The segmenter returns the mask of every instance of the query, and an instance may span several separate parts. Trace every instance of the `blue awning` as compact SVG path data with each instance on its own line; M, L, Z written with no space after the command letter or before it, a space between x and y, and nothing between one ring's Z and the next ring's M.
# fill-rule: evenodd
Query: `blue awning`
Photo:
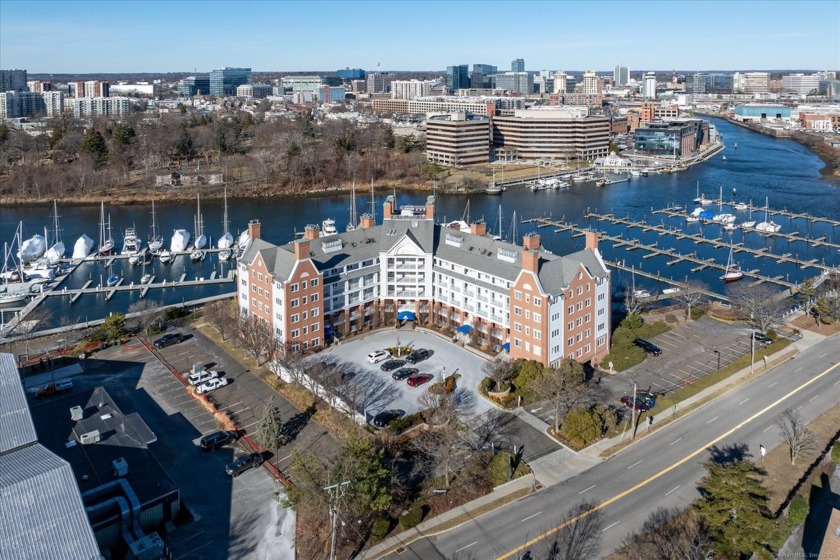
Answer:
M416 319L416 314L410 311L400 311L397 316L398 321L404 321L406 320L411 321L415 321Z
M324 329L325 335L329 335L334 333L335 331L330 327L325 327Z
M502 350L506 351L510 351L510 343L508 342L509 343L505 343L501 346Z
M455 329L458 332L465 334L469 334L471 331L471 326L466 324L461 326L460 326Z

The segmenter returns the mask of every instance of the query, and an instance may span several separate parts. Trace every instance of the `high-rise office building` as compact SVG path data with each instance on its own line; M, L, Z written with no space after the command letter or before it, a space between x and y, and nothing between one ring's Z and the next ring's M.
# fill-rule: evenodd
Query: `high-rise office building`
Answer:
M506 73L497 74L495 78L496 84L496 88L520 95L529 95L533 93L534 87L533 77L530 73L524 72L504 72Z
M208 95L210 88L210 79L208 74L200 74L202 75L189 76L181 80L181 81L177 88L178 95L184 97L191 97L199 95Z
M7 70L0 70L0 92L15 91L27 91L27 70L12 69Z
M469 70L468 65L457 65L455 66L448 66L446 74L446 84L448 89L452 91L460 89L465 89L470 87Z
M770 91L770 74L767 72L748 72L744 73L736 72L733 77L733 88L735 93L755 94L756 93L766 93Z
M733 78L732 74L716 73L711 73L707 75L706 82L706 93L733 93Z
M562 94L566 93L567 89L567 75L562 71L556 71L554 74L553 92L556 93Z
M598 95L601 93L599 89L598 82L598 78L596 74L593 70L586 70L583 76L583 95Z
M525 63L524 59L514 59L511 63L511 72L525 72Z
M227 67L223 69L213 70L209 75L209 87L210 95L220 97L236 95L236 88L240 85L251 83L251 68L237 68Z
M820 75L816 74L806 75L802 73L793 74L782 76L782 91L802 95L806 95L811 93L820 89Z
M391 85L395 78L394 74L382 74L378 72L373 73L368 73L366 80L366 89L367 93L382 93L390 91Z
M422 97L430 94L432 82L417 80L394 80L391 84L391 95L392 99L403 99L410 100L416 97Z
M614 69L614 73L613 80L615 86L625 86L629 84L629 68L626 66L616 65Z
M473 64L473 68L469 77L470 79L470 87L473 88L479 89L483 88L488 89L493 87L493 81L492 76L498 72L498 67L493 65L483 64Z
M655 73L651 72L646 72L643 77L643 96L647 99L656 99L656 77Z
M707 76L705 73L697 72L686 77L686 93L691 94L702 94L706 93Z
M356 80L362 80L366 78L367 74L364 69L355 68L351 69L350 67L337 71L336 74L343 80L349 81Z

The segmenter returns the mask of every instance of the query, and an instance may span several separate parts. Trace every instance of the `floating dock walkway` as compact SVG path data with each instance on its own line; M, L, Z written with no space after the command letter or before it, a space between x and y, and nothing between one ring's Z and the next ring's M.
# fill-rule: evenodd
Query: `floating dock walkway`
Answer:
M87 281L81 289L73 289L53 290L40 295L44 298L58 296L70 296L70 302L75 303L82 295L106 293L106 300L110 300L117 292L132 291L140 291L140 297L144 298L150 289L174 288L230 283L235 281L235 270L230 270L227 275L221 277L214 271L209 278L200 278L193 280L185 280L186 274L182 274L179 280L154 283L155 277L151 278L150 282L144 284L138 283L124 284L124 278L117 285L110 287L97 286L91 288L92 280Z

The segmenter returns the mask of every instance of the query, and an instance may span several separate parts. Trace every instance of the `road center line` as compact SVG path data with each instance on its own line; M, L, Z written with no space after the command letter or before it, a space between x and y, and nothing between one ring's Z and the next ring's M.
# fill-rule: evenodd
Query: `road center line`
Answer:
M611 528L615 526L620 522L618 521L617 521L603 529L602 528L602 532L604 532Z
M669 491L664 495L668 496L669 495L681 487L681 485L678 485Z
M715 416L715 417L711 419L706 422L708 424L718 419L719 417L720 416Z
M522 522L525 522L529 520L542 514L544 512L540 511L527 517L523 519L522 518Z
M738 404L741 405L745 403L751 399L749 398L747 398L745 399Z
M579 492L579 496L580 495L596 487L598 485L592 485L586 489Z
M641 460L627 467L628 470L634 467L642 462Z
M458 549L455 551L456 553L464 550L478 543L475 540L474 542L467 545L463 547Z
M680 437L678 438L669 444L669 445L673 445L678 442L681 441L682 437Z
M728 437L785 401L838 368L840 363L833 365L787 393L746 419L679 460L632 487L627 489L604 501L594 507L551 529L533 538L510 551L499 556L497 560L505 560L529 548L534 544L547 537L597 511L601 510L649 484L653 481L678 468Z

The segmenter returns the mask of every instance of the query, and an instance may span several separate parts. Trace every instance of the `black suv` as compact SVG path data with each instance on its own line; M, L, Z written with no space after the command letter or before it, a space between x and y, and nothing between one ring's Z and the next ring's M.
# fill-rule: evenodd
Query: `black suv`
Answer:
M258 468L264 461L263 457L258 453L252 453L247 455L241 456L231 463L226 466L226 473L231 476L236 477L243 472L251 468Z
M641 348L646 352L654 356L658 356L661 355L662 351L659 347L652 343L646 340L640 338L634 339L634 343Z
M401 410L387 410L379 413L373 418L372 423L374 427L379 429L386 428L392 421L402 417L405 413Z
M769 344L773 342L771 338L762 333L758 331L753 331L753 339L757 342L763 344Z
M429 350L425 349L416 349L409 354L406 358L406 362L413 364L425 360L429 358L430 354Z
M154 342L153 346L158 349L161 349L174 344L179 343L183 341L185 337L180 333L169 333L171 334L166 334Z
M210 451L224 446L237 440L237 436L235 432L223 431L217 431L201 438L200 442L200 446L203 451Z

